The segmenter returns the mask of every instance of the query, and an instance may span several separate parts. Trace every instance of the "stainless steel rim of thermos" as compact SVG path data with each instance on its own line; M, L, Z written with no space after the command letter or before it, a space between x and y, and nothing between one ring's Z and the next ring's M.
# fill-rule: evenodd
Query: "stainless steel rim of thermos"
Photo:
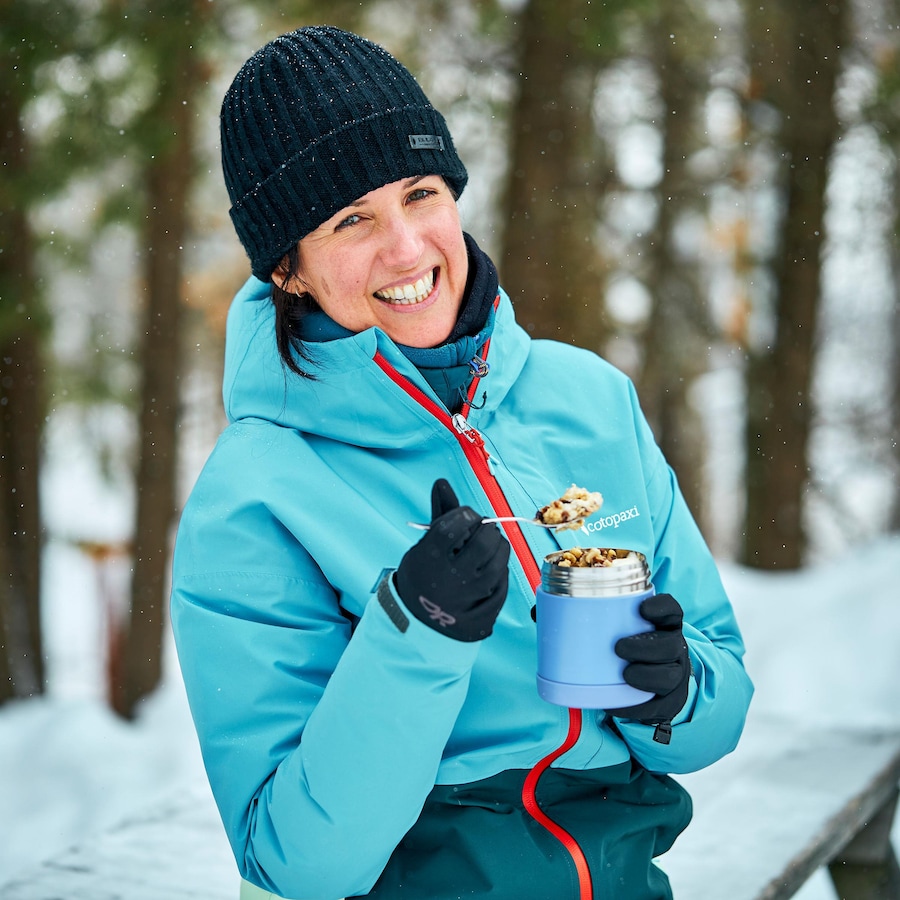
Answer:
M541 569L542 587L546 593L563 596L590 597L618 596L645 591L649 585L649 569L645 555L635 551L628 551L627 555L616 560L614 564L607 566L561 566L556 563L566 551L558 551L546 556Z

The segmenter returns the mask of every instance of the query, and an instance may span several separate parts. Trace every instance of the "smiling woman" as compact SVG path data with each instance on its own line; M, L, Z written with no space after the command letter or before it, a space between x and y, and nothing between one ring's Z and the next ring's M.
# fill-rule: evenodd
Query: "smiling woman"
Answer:
M739 737L752 688L742 665L743 644L719 575L625 376L591 353L553 341L532 341L519 325L491 260L462 229L456 202L468 179L444 120L406 69L382 48L359 36L324 25L301 29L273 40L243 65L226 95L221 112L222 159L232 218L253 270L229 311L223 393L230 422L196 483L182 516L173 563L172 622L180 661L209 780L242 877L242 897L519 900L670 899L669 883L652 858L666 851L690 819L690 798L667 773L700 769L731 750ZM535 667L538 639L532 614L542 559L575 545L579 532L519 525L573 484L597 485L614 514L616 543L645 557L658 594L641 606L642 629L608 648L641 701L612 709L567 709L538 695ZM430 520L424 533L407 525Z

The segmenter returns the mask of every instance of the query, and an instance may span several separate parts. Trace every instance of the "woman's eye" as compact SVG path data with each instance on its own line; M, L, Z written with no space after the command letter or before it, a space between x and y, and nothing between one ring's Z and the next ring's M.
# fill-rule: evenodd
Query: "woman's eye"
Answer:
M336 226L335 230L341 230L345 228L350 227L356 224L361 220L359 214L351 214L339 222Z
M424 188L417 188L411 192L407 199L411 202L413 202L424 199L436 193L435 191Z

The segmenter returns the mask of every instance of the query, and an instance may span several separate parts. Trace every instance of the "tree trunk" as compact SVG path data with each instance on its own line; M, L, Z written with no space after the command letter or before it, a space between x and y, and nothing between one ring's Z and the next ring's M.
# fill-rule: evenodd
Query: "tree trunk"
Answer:
M782 125L775 139L781 160L782 212L778 229L777 256L772 264L775 331L771 346L751 351L747 375L747 455L744 563L754 567L793 569L802 565L806 543L803 515L808 478L807 448L812 415L810 392L821 281L821 256L829 163L840 130L833 99L839 69L840 49L846 38L847 0L834 0L825 6L815 0L772 0L747 5L751 44L754 53L753 74L760 97L780 111Z
M0 385L0 571L0 702L43 692L45 679L40 618L40 559L42 540L38 482L44 403L40 338L41 314L34 273L34 244L21 196L15 195L16 187L24 181L29 162L22 129L20 98L13 88L0 95L0 162L5 182L0 189Z
M705 40L693 13L678 4L663 3L650 35L662 102L663 158L663 177L656 192L659 199L659 218L647 254L646 279L654 304L644 339L644 357L637 383L642 405L666 458L677 474L683 494L695 517L702 523L706 497L704 470L705 446L702 423L689 405L689 391L695 379L706 370L711 329L693 266L679 258L675 245L675 230L680 217L697 203L698 188L687 170L688 159L697 148L696 113L706 85L694 60L709 60L697 42Z
M518 71L518 94L511 109L510 136L510 161L504 202L505 224L499 265L501 281L517 308L518 321L533 337L548 337L599 349L603 341L603 297L600 260L594 244L598 167L590 157L594 141L591 107L597 64L589 57L574 25L584 19L584 4L578 0L530 0L523 11L518 42L521 49Z
M169 137L146 169L146 214L142 236L144 243L144 319L141 357L142 375L137 501L130 614L123 645L121 678L114 680L113 706L123 717L133 718L138 703L158 686L161 676L163 634L166 618L171 530L176 512L177 429L180 407L180 387L183 359L181 336L183 259L188 220L188 203L194 165L194 102L199 80L199 59L188 32L176 41L162 39L159 60L160 97L153 116L166 124ZM176 15L169 27L178 28Z

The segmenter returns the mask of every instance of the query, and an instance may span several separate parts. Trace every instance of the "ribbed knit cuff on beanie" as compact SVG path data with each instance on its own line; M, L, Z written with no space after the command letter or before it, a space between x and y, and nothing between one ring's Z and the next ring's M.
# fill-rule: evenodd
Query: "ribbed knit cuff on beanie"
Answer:
M230 212L236 232L250 259L254 276L267 281L288 249L340 210L374 189L411 176L435 174L443 176L459 196L467 182L467 171L458 157L444 118L431 104L409 71L383 48L364 38L330 26L305 27L277 38L256 52L241 68L223 100L220 119L223 174L232 205Z

